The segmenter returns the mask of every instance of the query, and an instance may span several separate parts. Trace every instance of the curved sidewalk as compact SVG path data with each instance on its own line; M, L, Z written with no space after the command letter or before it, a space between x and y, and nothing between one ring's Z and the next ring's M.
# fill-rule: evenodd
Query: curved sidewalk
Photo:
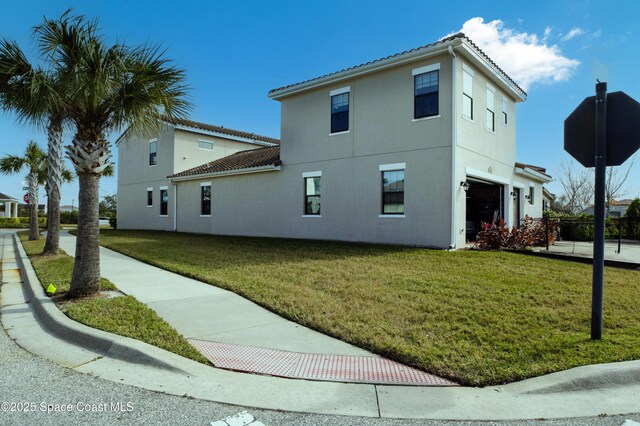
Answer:
M232 292L158 268L101 246L101 275L111 281L123 292L146 304L180 333L215 365L226 369L292 378L355 383L396 384L438 386L450 386L456 383L386 359L356 347L287 320ZM75 252L75 237L64 231L61 236L60 247L72 256Z
M62 314L45 295L21 246L14 243L13 235L0 231L4 261L0 298L2 323L9 334L18 344L29 351L81 372L117 382L166 393L244 406L288 411L373 417L464 420L501 420L598 416L602 414L626 414L640 411L640 361L581 367L507 385L482 388L397 386L342 383L289 379L232 372L203 365L138 341L95 330L74 322ZM10 262L14 256L17 264Z

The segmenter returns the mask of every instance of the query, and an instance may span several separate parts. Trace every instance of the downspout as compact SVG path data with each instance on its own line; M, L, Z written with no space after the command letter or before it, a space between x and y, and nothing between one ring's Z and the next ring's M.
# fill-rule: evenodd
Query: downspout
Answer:
M173 189L174 196L173 209L173 227L172 231L176 232L177 230L177 185L175 182L171 182Z
M451 98L452 112L452 138L451 143L452 147L451 164L451 241L449 249L456 249L456 244L457 211L457 195L458 187L456 179L456 158L457 136L457 124L456 101L456 57L452 46L448 46L448 52L452 58L452 94Z

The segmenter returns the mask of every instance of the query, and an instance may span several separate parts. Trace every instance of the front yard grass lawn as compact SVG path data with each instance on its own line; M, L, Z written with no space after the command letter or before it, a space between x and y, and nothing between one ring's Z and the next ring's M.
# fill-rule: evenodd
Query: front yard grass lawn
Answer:
M316 241L212 236L150 231L101 230L101 241L103 245L151 264L231 290L289 319L374 352L467 385L487 385L504 383L587 364L640 359L640 316L637 309L640 296L640 272L605 267L604 336L602 341L590 342L591 266L506 252L444 251L388 246Z
M80 299L69 301L64 300L64 294L68 292L73 270L74 259L61 250L57 256L41 256L45 241L44 237L36 241L28 241L28 231L21 231L19 236L24 248L41 283L45 289L51 283L56 287L55 299L59 306L68 317L78 322L94 328L139 340L205 364L210 363L174 329L147 306L131 296L121 296L113 298L97 297ZM100 289L117 291L116 285L101 277Z

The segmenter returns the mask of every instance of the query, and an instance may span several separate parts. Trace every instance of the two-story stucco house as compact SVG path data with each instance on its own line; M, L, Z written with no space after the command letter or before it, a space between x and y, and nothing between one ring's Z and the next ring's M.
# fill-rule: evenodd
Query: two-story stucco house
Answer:
M517 225L523 216L542 216L543 184L552 180L542 168L516 162L516 104L526 99L526 93L470 40L460 33L425 46L306 81L272 90L268 95L281 103L281 141L253 135L241 141L213 140L213 152L198 151L197 141L204 137L197 130L208 126L195 123L188 129L181 123L166 123L159 135L147 139L123 137L119 140L118 224L123 228L162 229L217 234L342 240L452 248L461 247L479 229L480 223L503 219L508 225ZM147 192L166 201L166 208L160 210L155 200L147 201ZM150 159L157 142L157 164L152 165Z

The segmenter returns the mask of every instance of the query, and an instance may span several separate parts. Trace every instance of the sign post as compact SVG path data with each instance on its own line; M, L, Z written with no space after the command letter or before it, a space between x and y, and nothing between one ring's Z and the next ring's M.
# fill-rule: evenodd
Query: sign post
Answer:
M602 336L602 323L604 276L604 245L605 223L605 192L607 139L606 141L607 121L607 84L599 82L596 86L595 111L595 187L594 222L593 270L592 289L591 340L599 340Z
M607 84L599 82L596 85L596 96L586 97L564 122L564 149L585 167L595 167L594 242L593 256L591 340L601 339L602 335L604 272L605 197L606 166L620 166L640 148L640 104L623 92L607 93Z

